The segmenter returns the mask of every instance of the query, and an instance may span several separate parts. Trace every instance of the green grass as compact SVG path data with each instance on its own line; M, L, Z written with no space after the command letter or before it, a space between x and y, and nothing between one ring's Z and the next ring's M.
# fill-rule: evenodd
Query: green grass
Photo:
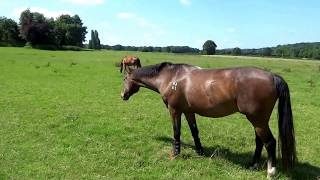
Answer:
M182 124L182 151L180 157L170 161L172 128L169 114L159 95L147 89L142 89L127 102L123 102L120 97L122 86L122 76L114 65L125 55L130 54L140 56L143 65L152 64L167 61L188 63L207 68L211 67L256 66L279 74L285 78L289 85L291 92L299 162L292 175L294 179L316 179L320 174L320 111L320 63L316 61L302 61L261 58L223 57L217 56L212 57L158 53L148 53L112 51L48 51L19 48L0 48L0 179L99 179L103 178L136 179L243 179L264 179L266 175L266 168L256 171L251 171L246 168L254 152L254 130L246 118L239 114L217 119L197 117L201 140L206 152L206 157L197 157L194 151L192 137L185 119ZM277 115L274 111L270 123L273 133L277 136ZM286 176L281 172L278 177L282 179ZM263 156L265 161L267 155L264 149Z

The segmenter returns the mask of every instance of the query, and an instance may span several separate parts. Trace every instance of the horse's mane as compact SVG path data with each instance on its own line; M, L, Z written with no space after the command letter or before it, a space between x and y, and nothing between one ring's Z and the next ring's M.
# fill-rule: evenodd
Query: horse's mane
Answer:
M157 75L165 68L169 68L173 70L177 70L183 67L184 66L190 66L192 65L184 64L174 64L170 62L161 62L163 63L152 65L151 65L140 68L134 70L133 73L134 78L147 77L152 77Z

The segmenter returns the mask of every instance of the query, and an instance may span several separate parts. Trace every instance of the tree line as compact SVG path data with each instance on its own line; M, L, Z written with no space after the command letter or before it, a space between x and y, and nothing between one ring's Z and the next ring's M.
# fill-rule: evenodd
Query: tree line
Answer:
M217 50L217 54L224 55L233 55L254 56L269 56L273 57L290 58L314 59L316 59L320 60L320 42L314 42L312 43L300 43L283 45L279 45L275 47L270 47L255 49L241 49L237 47L232 49L223 49Z
M121 51L132 51L151 52L160 52L179 53L193 53L197 54L201 51L199 49L190 47L188 46L169 46L161 47L155 46L157 47L151 46L138 46L140 47L134 46L124 46L119 44L117 45L112 46L108 45L101 45L102 50L103 49ZM90 47L90 44L89 45Z
M108 45L101 45L102 50L103 49L121 51L132 51L151 52L158 52L177 53L181 53L200 54L204 54L211 55L215 54L217 45L212 40L208 40L204 43L203 48L203 50L199 50L198 48L194 48L187 46L167 46L161 47L155 46L157 47L151 46L139 46L141 47L133 46L124 46L119 44L117 45L112 46ZM92 47L91 46L89 41L88 47ZM94 37L94 35L92 35L90 36Z
M55 19L51 18L46 18L43 14L36 12L32 12L28 9L21 13L19 20L19 25L14 20L3 17L0 18L0 39L1 45L13 46L21 46L25 45L45 49L57 49L61 48L65 46L70 46L83 47L83 43L85 40L85 36L87 32L87 27L83 25L81 18L77 15L72 16L68 15L62 15Z

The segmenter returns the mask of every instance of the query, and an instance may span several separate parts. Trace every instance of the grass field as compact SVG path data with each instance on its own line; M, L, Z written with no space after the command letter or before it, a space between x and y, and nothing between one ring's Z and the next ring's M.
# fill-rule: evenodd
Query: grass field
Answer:
M315 179L320 176L320 74L320 62L258 58L209 57L189 55L180 55L161 53L147 53L115 51L84 51L80 52L62 51L47 51L19 48L0 48L0 179L101 179L105 178L132 179L260 179L266 178L266 168L256 171L250 171L246 167L251 160L255 147L254 138L254 131L250 123L239 113L224 118L212 119L197 116L197 120L201 139L206 153L205 157L198 157L194 151L192 136L185 120L182 121L182 138L183 144L180 157L170 161L172 129L169 114L159 95L147 89L142 89L127 102L123 102L120 97L123 78L115 64L125 55L130 54L140 56L143 65L152 64L167 61L188 63L207 68L213 68L237 66L256 66L279 74L285 78L290 87L296 135L298 157L299 161L293 173L293 179ZM278 135L277 114L274 110L270 123L274 136ZM280 173L276 178L285 179L284 174ZM264 149L262 162L266 159L266 153Z

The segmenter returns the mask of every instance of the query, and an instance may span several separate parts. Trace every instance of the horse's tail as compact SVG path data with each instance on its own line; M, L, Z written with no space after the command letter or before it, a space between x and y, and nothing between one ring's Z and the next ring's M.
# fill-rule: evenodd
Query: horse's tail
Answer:
M120 73L122 73L123 69L123 62L121 62L120 65Z
M278 120L279 132L279 136L281 147L282 164L285 171L291 170L290 169L294 166L296 159L295 136L294 132L293 117L291 107L289 88L288 85L283 78L277 75L274 75L274 81L279 100L278 105Z

